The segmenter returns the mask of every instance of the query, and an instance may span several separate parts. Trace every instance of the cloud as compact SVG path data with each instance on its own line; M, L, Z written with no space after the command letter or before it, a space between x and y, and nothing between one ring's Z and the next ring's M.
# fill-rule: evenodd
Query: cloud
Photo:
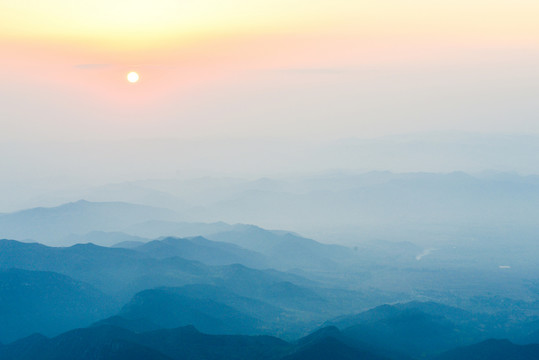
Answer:
M298 74L340 74L348 72L351 69L345 68L336 67L318 68L310 68L304 67L306 68L284 68L278 69L278 71L287 73Z
M88 70L89 69L100 69L110 67L113 65L109 64L77 64L79 65L75 65L75 68Z
M430 249L426 249L421 253L416 256L416 260L419 261L424 257L428 255L432 252L436 250L437 249L431 248Z

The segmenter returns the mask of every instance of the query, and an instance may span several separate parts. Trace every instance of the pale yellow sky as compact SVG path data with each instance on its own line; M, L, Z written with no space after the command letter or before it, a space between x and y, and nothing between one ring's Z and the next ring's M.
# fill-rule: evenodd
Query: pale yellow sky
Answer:
M161 45L166 47L171 40L189 42L206 37L250 35L257 34L345 32L358 35L382 36L401 35L424 37L452 37L456 40L470 38L482 38L486 41L536 41L539 34L539 2L530 0L455 0L451 1L431 0L272 0L203 0L193 1L159 0L148 1L112 0L79 1L67 0L1 0L0 5L0 23L3 39L22 38L44 41L79 41L120 49Z
M12 199L14 203L29 196L28 184L40 194L45 183L51 189L129 180L192 174L234 173L267 174L276 171L310 171L323 165L364 169L366 163L345 151L336 153L337 163L316 146L345 138L375 138L379 136L420 133L428 140L432 133L460 132L518 134L539 134L539 0L91 0L0 0L0 169L10 176L0 178L0 198ZM426 169L421 162L423 148L417 147L406 165L393 162L392 148L383 151L393 166L381 164L369 154L361 154L371 162L368 169L410 171L448 171L464 169L443 159ZM525 153L526 142L520 152L499 148L498 153L473 160L482 166L464 170L491 168L536 172ZM133 85L125 79L130 70L138 72L141 80ZM496 167L499 156L507 166Z
M0 139L161 137L281 135L324 137L372 136L398 132L439 130L539 132L539 125L536 120L539 70L539 6L538 0L453 0L201 0L193 1L159 0L146 1L108 0L79 1L69 0L0 0L0 76L2 80L0 87ZM141 79L135 86L126 82L128 71L138 71Z

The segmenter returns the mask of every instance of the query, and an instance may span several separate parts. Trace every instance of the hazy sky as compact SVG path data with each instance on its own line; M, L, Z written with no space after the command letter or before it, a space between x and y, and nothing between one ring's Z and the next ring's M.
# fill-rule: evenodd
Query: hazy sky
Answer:
M104 139L280 136L329 139L344 137L365 137L406 132L447 130L539 133L539 21L539 2L530 0L406 0L250 0L144 1L0 0L0 141L14 141ZM130 85L124 77L132 69L140 74L140 83Z

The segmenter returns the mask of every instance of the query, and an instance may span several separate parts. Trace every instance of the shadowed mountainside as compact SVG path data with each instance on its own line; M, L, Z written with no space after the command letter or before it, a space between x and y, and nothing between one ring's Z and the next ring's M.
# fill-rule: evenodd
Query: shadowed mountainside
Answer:
M39 332L48 335L55 335L73 328L85 326L117 311L119 304L110 297L97 290L90 285L73 279L67 276L52 272L32 271L14 269L0 270L0 341L9 342L35 332Z
M362 293L351 291L337 291L338 297L328 288L321 287L317 282L289 273L272 270L255 270L239 264L212 266L178 257L154 258L142 252L128 249L102 247L91 244L77 245L65 248L49 247L34 243L23 243L11 240L0 240L0 270L15 268L31 271L44 271L57 273L90 284L118 302L125 303L142 290L131 305L130 317L137 317L134 304L142 305L143 313L163 326L172 327L194 323L206 331L214 333L225 332L230 333L256 331L260 332L281 331L289 335L304 331L314 322L338 315L346 308L355 308L363 304L357 300L364 299ZM172 306L176 301L184 305L175 307L177 317L157 313L161 306ZM153 308L157 310L152 316L144 313ZM179 289L153 289L163 287L184 287ZM6 311L18 309L14 302ZM70 301L72 295L66 294L64 301ZM196 322L202 319L206 316L207 322ZM235 245L228 245L241 253ZM18 310L12 314L24 315ZM40 329L36 327L35 331L48 331ZM91 318L94 322L100 318ZM235 318L241 319L234 323Z
M539 344L521 345L514 344L507 340L499 340L491 339L480 343L451 350L444 353L434 358L436 360L535 360L539 359Z
M195 360L199 359L212 360L293 360L316 359L351 360L382 360L378 356L348 346L331 337L323 337L314 341L295 344L286 342L277 338L268 336L210 335L201 333L191 326L172 329L137 333L111 326L98 326L74 330L50 339L36 335L18 341L0 348L0 355L3 360L32 360L36 359L53 360L75 359L85 360L96 359L119 360L144 359Z

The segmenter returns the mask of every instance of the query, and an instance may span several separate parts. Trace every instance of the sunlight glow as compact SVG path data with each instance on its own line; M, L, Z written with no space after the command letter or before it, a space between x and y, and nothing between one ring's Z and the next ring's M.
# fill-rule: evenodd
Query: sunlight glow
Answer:
M138 73L134 72L129 72L127 75L127 80L131 83L135 83L139 81L139 77Z

